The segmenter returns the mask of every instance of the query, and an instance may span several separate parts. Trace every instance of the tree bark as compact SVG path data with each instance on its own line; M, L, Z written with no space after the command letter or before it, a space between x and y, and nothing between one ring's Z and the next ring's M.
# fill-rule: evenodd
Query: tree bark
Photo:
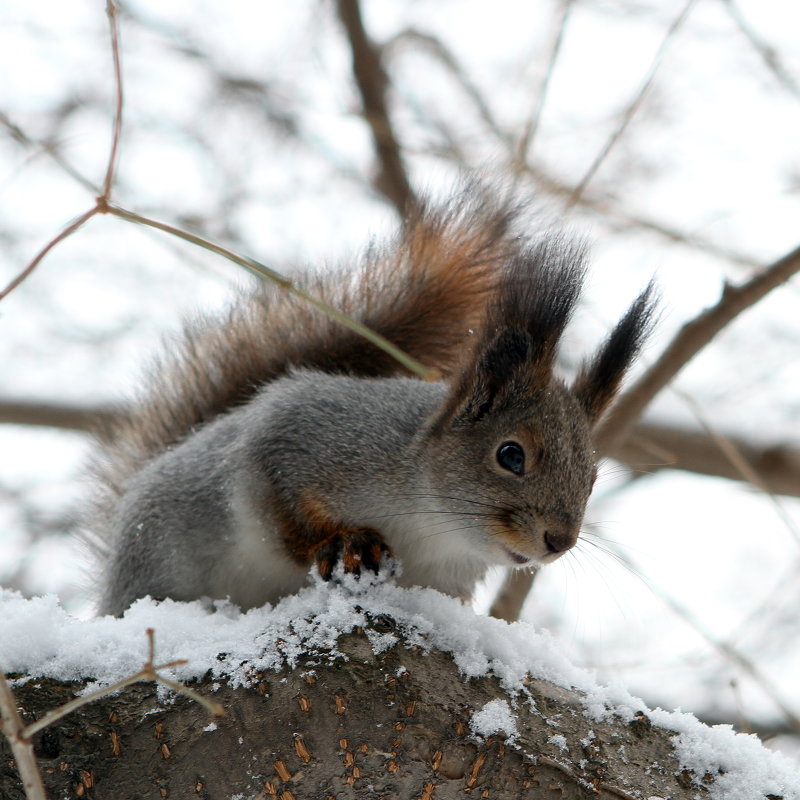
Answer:
M520 696L514 709L519 735L512 744L499 735L477 741L470 733L470 716L490 700L508 697L495 678L465 679L448 654L408 649L402 642L375 656L366 631L342 636L338 646L348 659L332 661L319 654L307 656L295 669L254 675L251 688L214 687L208 678L194 687L225 705L227 715L213 722L207 711L187 698L160 699L153 684L141 684L82 708L36 736L35 749L49 797L90 797L99 800L126 798L279 798L285 800L343 798L452 800L466 798L627 798L657 796L679 800L706 797L707 789L681 768L672 751L669 731L653 726L644 714L628 722L613 716L598 722L586 715L582 696L538 679L527 684L533 706ZM26 723L78 694L85 684L39 679L26 681L15 690ZM25 800L7 741L0 744L3 800ZM401 635L393 621L384 617L373 623L374 632Z

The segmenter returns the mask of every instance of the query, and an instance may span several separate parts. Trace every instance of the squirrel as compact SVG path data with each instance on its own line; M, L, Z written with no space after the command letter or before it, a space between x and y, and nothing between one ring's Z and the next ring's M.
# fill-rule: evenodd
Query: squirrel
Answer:
M557 234L534 238L519 233L520 204L474 186L445 203L422 202L388 245L370 247L357 266L297 278L302 287L352 316L440 374L440 380L424 381L376 346L279 289L265 285L240 295L225 315L189 321L174 351L155 367L146 395L107 432L96 469L100 486L91 534L98 541L102 559L99 613L119 615L137 598L228 598L244 609L259 606L300 589L313 565L328 580L339 561L346 572L377 571L385 554L400 561L400 585L425 585L466 600L490 566L531 567L555 561L576 543L596 472L591 432L610 404L650 329L654 306L652 284L639 295L594 356L586 361L569 387L553 373L558 344L576 304L585 274L585 248Z

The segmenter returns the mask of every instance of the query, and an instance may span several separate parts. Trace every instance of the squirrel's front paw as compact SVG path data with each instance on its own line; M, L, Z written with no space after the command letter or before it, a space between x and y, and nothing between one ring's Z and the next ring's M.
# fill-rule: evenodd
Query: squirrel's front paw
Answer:
M384 554L391 557L391 552L380 533L372 528L358 528L343 530L316 549L315 558L320 576L325 580L330 580L335 564L341 560L345 573L360 574L362 566L377 573Z

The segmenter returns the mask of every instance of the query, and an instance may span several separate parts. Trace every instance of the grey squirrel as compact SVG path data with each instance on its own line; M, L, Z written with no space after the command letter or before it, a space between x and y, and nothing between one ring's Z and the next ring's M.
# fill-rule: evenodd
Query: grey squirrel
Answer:
M388 246L370 248L358 267L303 277L304 287L350 314L441 374L441 381L417 379L384 351L272 286L242 294L225 316L190 322L177 349L156 368L148 392L109 436L97 468L101 488L92 529L102 548L100 613L120 615L136 598L226 598L248 609L300 589L312 564L327 579L338 561L346 571L377 570L385 553L401 562L400 584L429 586L466 599L490 566L529 567L554 561L575 544L596 473L591 431L614 397L649 328L654 306L650 286L642 292L570 387L553 375L557 346L578 298L585 271L583 249L555 235L533 240L519 234L516 204L473 186L445 204L424 203Z

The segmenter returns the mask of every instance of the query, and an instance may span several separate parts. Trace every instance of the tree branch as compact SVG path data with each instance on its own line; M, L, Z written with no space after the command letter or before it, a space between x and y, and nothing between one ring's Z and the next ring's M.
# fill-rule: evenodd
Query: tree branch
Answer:
M534 108L524 128L517 147L517 159L523 164L527 162L532 145L539 127L550 84L560 52L564 35L566 31L573 0L562 0L555 33L550 46L550 51L546 70L536 95Z
M21 778L26 797L30 800L47 800L41 777L34 755L31 741L24 733L24 726L17 710L17 702L8 684L5 674L0 670L0 730L8 741Z
M361 97L364 117L370 128L379 165L379 172L374 182L375 188L393 204L402 218L417 204L402 162L399 144L390 120L385 97L388 79L381 63L380 51L369 39L364 27L358 0L337 0L338 15L345 29L352 54L352 64L353 74Z
M531 176L539 190L570 202L575 193L575 187L565 183L539 165L521 161L519 157L519 147L514 145L514 138L502 130L477 88L445 45L434 36L407 28L385 44L384 51L397 49L400 44L408 41L435 57L455 80L473 104L480 117L507 152L509 168L517 173L523 172ZM682 245L752 269L760 264L752 257L707 239L695 233L682 230L666 223L629 212L614 202L613 198L591 191L583 191L577 202L579 206L599 215L608 226L615 230L646 231L670 242ZM444 156L453 160L462 168L467 162L453 136L445 129L438 127L437 131L446 138L451 152Z
M800 270L800 246L754 276L751 280L738 287L726 285L718 303L702 312L694 319L685 324L659 358L616 404L598 433L597 440L598 449L602 453L612 452L622 445L642 412L657 394L677 375L679 371L740 313L760 300L772 290L783 284Z
M50 427L85 432L94 432L103 429L115 420L118 413L109 406L68 405L68 404L8 399L0 399L0 423L20 425Z
M784 63L778 50L761 37L747 21L741 11L733 0L722 0L728 10L729 14L739 29L756 51L768 69L776 78L782 86L797 98L800 98L800 86Z
M688 0L681 12L669 28L638 91L628 105L617 128L608 139L573 192L568 201L568 208L578 202L586 187L597 172L611 150L619 140L623 134L642 103L656 75L657 71L669 44L685 21L696 0Z
M694 233L687 232L660 221L631 213L614 203L613 199L588 191L581 194L578 205L599 215L612 229L620 230L648 232L674 243L683 245L748 268L758 267L757 261L745 254L728 248ZM569 198L574 194L575 188L560 181L539 167L526 164L522 168L534 178L544 191L559 197Z
M741 471L721 449L717 441L705 433L670 426L644 423L634 426L629 437L606 454L629 466L637 473L650 473L663 469L675 469L735 480L744 480ZM784 444L768 446L755 445L740 438L724 435L725 440L730 443L758 477L764 489L772 494L800 497L800 450Z
M25 280L29 277L49 252L59 244L77 231L94 216L99 213L99 208L97 205L80 215L44 246L34 258L0 293L0 300L2 300L13 291Z
M634 426L628 438L606 454L628 466L636 473L647 474L663 469L675 469L734 480L744 480L742 473L720 448L718 442L706 432L650 423L640 423ZM43 426L106 435L113 429L113 423L118 416L125 413L124 407L74 405L0 398L0 424ZM724 438L746 461L759 478L759 483L772 494L800 497L800 449L785 444L767 445L754 444L738 437L725 434Z

